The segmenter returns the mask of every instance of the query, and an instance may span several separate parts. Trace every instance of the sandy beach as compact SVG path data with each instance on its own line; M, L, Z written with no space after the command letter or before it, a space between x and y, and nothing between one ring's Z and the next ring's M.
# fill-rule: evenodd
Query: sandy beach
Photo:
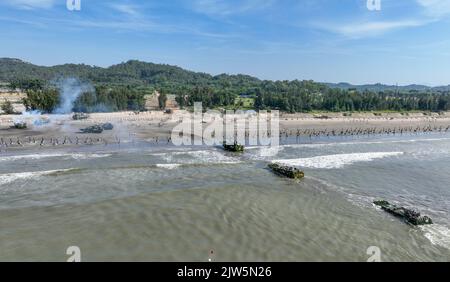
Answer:
M172 114L156 111L139 113L131 112L99 113L91 114L87 120L73 120L71 115L42 115L37 118L45 120L51 120L51 123L42 125L33 125L34 117L30 117L14 115L0 115L0 142L2 148L19 148L36 146L43 147L110 144L117 143L144 142L163 144L169 143L172 130L178 123L177 118ZM280 133L282 137L290 136L307 137L374 134L397 134L427 132L445 132L449 130L450 124L450 113L433 114L415 113L385 113L381 114L367 113L353 113L350 117L340 113L306 114L294 114L280 113ZM80 129L107 122L114 124L114 129L98 134L81 133ZM29 124L27 129L16 129L12 127L18 119ZM184 111L177 111L178 115Z

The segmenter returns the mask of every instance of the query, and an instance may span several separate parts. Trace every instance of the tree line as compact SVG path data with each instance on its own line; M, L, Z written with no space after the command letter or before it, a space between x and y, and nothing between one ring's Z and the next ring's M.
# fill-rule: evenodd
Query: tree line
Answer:
M450 95L449 91L431 92L427 91L423 92L413 91L404 92L388 91L359 91L355 89L346 89L330 88L324 85L310 81L272 82L266 81L258 87L251 87L238 94L226 89L218 89L210 87L195 87L177 96L177 101L181 107L193 106L193 102L202 102L204 107L210 108L221 107L226 107L234 105L236 97L250 97L254 99L254 110L277 110L294 113L299 112L324 111L338 112L371 111L432 111L437 112L450 110Z
M265 89L258 89L255 98L255 109L277 109L282 111L291 112L326 111L338 112L349 111L349 112L358 111L432 111L437 112L450 110L450 96L448 92L431 93L427 92L423 93L404 93L389 91L380 92L351 90L326 88L316 91L306 88L289 86L276 92Z
M130 110L133 111L143 111L145 107L145 101L144 96L149 92L131 87L116 87L96 86L93 91L85 92L81 94L75 102L72 110L75 112L110 112ZM41 89L30 89L26 90L27 96L23 101L27 110L38 110L47 113L51 113L57 108L60 103L60 94L58 89L50 88L45 88Z
M288 112L333 111L331 112L376 111L450 111L450 95L447 91L439 92L421 92L415 91L406 93L402 92L388 91L375 92L366 90L360 91L353 89L347 89L330 88L324 85L310 81L292 81L290 82L266 82L257 87L250 87L242 89L237 89L230 87L214 87L209 85L190 87L185 87L176 94L176 100L181 108L188 108L193 106L195 102L202 102L204 108L225 108L234 106L237 97L249 97L254 99L254 110L278 110ZM145 95L153 93L154 87L139 87L128 85L124 86L116 85L96 85L94 91L84 93L76 100L73 110L79 112L95 112L122 111L126 110L141 111L145 109ZM46 112L52 112L57 106L60 100L58 90L51 87L45 87L46 83L33 81L28 83L20 83L21 87L27 85L27 98L23 101L28 110L40 110ZM167 94L177 92L170 89L157 89L162 93L159 98L159 107L163 109L167 99Z

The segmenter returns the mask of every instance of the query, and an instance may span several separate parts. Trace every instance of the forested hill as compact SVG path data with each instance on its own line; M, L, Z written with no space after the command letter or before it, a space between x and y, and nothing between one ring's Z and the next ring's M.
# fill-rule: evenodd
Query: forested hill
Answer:
M348 84L325 84L307 80L279 81L262 80L246 75L229 75L225 74L214 76L204 73L190 71L174 66L142 62L134 60L104 68L86 65L67 64L49 67L38 66L15 59L0 59L0 82L8 82L10 87L24 89L28 94L25 104L28 109L39 109L50 113L59 102L59 90L52 86L52 80L67 77L72 77L92 83L96 90L84 94L76 101L75 111L93 111L144 110L144 96L156 89L162 93L161 105L165 105L164 98L165 94L175 94L180 107L190 107L196 102L202 102L205 108L231 108L276 109L289 112L328 111L383 111L387 110L400 111L450 111L450 91L448 87L430 88L425 86L393 87L380 84L361 86L355 86Z
M104 68L82 64L67 64L48 67L31 64L18 59L8 58L0 58L0 82L7 82L15 80L28 79L50 80L62 76L71 76L90 81L97 84L107 84L143 86L154 85L158 87L164 86L170 88L177 87L189 87L201 85L234 87L243 88L259 86L263 81L247 75L229 75L225 74L214 76L204 73L189 71L176 66L143 62L134 60ZM367 90L377 92L390 91L411 92L418 91L422 92L427 91L450 91L450 86L431 87L417 84L402 86L379 84L381 83L374 84L356 85L342 82L340 83L322 83L331 88L335 88L345 90L354 89L360 91Z
M185 70L179 67L162 64L157 64L138 61L134 60L104 68L80 64L67 64L48 67L34 65L17 59L3 58L0 61L0 81L7 82L18 80L32 80L34 79L48 81L63 76L76 77L83 80L87 80L97 85L105 84L110 85L145 86L153 86L156 88L165 88L170 92L180 92L176 89L190 88L194 86L203 86L235 88L240 88L255 87L262 82L256 78L245 75L228 75L224 74L216 76Z

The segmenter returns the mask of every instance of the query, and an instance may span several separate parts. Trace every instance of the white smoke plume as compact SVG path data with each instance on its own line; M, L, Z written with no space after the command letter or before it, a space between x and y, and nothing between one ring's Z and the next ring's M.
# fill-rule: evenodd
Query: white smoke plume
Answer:
M52 113L59 114L68 114L72 113L75 101L84 93L89 92L95 92L94 88L91 84L82 82L75 78L63 78L65 79L55 81L54 84L59 90L60 96L60 103L58 107Z

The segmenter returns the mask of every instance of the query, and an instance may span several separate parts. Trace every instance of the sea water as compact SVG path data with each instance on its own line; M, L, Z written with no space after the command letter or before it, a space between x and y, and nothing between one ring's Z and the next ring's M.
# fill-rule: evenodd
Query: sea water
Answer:
M229 153L215 147L200 147L148 146L118 148L96 147L67 150L42 150L2 153L0 159L0 261L67 261L66 249L71 246L80 247L82 261L207 261L212 250L216 261L366 261L368 248L374 246L379 249L382 261L450 261L450 134L425 134L420 135L307 139L298 144L296 140L289 140L279 147L249 147L244 154ZM371 202L382 199L407 207L414 208L433 219L436 224L423 227L413 227L375 207ZM307 178L299 181L279 177L266 168L271 161L304 169Z

